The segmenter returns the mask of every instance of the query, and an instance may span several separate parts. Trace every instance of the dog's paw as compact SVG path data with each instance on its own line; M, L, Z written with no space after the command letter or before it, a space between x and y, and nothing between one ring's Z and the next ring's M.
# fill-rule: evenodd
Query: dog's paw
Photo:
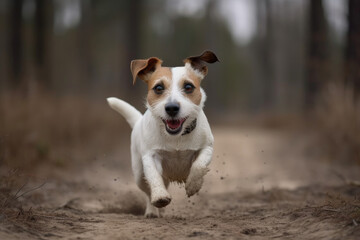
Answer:
M154 191L152 191L151 200L151 204L156 207L159 208L161 208L166 206L171 202L171 198L170 194L164 189L160 188L158 189L154 189Z
M147 205L144 216L147 218L157 218L161 216L159 210L159 209L154 206L149 202L147 202Z
M197 193L201 188L204 180L203 178L205 174L209 171L208 168L194 168L196 169L192 169L187 180L186 181L185 188L187 196L190 197Z
M152 212L148 212L150 213L145 213L145 218L156 218L160 217L159 214L154 213Z
M203 177L195 179L193 179L188 182L187 180L185 187L186 193L188 197L190 197L197 193L201 189L203 182Z
M165 196L163 196L158 198L152 199L151 204L156 207L158 208L162 208L168 205L171 201L171 196L169 195Z

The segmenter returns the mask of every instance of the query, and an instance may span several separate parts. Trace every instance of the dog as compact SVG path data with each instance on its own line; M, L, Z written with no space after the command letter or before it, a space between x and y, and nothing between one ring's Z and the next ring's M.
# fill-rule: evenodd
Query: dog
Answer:
M171 197L167 190L169 183L174 182L185 183L185 189L188 197L194 195L201 189L204 177L208 171L208 166L212 159L214 139L207 119L203 111L206 95L200 84L209 71L205 63L214 63L219 61L216 55L210 51L205 51L201 55L188 57L184 61L184 66L178 67L163 67L160 59L156 57L131 61L131 71L134 85L138 77L149 86L146 101L147 109L143 116L137 109L124 101L113 97L107 98L110 107L122 115L133 129L131 135L131 153L132 169L137 185L147 196L147 202L145 214L146 218L160 217L159 209L168 205L171 201Z

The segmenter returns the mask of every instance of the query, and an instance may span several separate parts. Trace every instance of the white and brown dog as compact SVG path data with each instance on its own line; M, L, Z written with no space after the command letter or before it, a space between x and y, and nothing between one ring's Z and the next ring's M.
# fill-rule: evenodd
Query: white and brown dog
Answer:
M219 60L212 51L206 51L199 56L188 57L184 61L186 66L180 67L163 67L160 59L153 57L147 59L135 60L131 61L131 69L134 84L137 77L146 82L148 86L148 91L146 104L147 110L143 115L131 105L117 98L107 98L108 102L111 108L120 113L127 121L132 128L131 143L132 170L139 188L147 194L147 204L145 217L159 217L159 208L164 207L170 203L171 197L167 190L169 182L175 181L181 183L185 182L186 193L190 197L199 191L203 183L203 177L208 171L208 166L211 161L213 152L213 136L207 119L203 111L206 94L200 86L201 81L206 75L208 70L204 63L213 63Z

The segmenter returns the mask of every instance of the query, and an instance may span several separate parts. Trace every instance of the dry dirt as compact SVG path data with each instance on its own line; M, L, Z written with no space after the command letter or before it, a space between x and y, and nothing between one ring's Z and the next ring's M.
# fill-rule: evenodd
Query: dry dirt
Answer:
M346 182L343 178L356 181L360 179L360 166L330 163L317 154L313 137L308 134L263 128L246 127L240 128L218 126L213 129L215 140L215 152L210 172L206 176L204 185L199 194L190 198L186 198L184 187L176 184L169 187L174 200L165 208L162 219L147 219L143 218L144 206L143 196L134 183L130 169L129 141L125 141L111 153L100 153L88 164L77 166L51 166L44 165L34 170L31 180L17 195L45 183L41 188L31 191L15 200L12 208L3 209L0 216L0 239L188 239L360 239L360 187Z

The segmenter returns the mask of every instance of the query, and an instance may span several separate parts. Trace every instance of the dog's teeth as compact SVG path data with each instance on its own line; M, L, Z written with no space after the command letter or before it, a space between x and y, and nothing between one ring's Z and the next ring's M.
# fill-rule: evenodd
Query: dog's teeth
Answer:
M166 122L169 128L174 129L176 129L180 127L181 123L181 121L176 119L171 119L173 120L167 120Z

